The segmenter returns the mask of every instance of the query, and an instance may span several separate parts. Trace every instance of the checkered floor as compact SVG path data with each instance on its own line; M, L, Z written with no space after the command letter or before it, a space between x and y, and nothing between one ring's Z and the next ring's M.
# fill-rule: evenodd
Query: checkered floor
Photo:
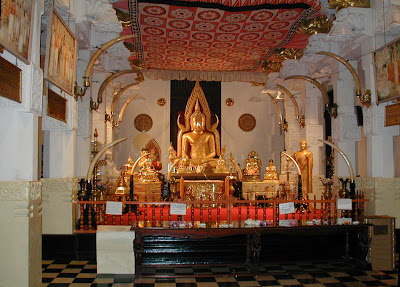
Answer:
M219 287L242 286L361 286L397 286L397 271L372 271L353 264L340 261L291 263L269 264L263 264L258 275L253 276L247 267L240 266L218 267L157 267L148 267L144 269L142 278L135 279L135 275L101 274L97 274L96 263L89 261L75 261L43 260L42 286L97 286L101 287L110 286L120 287L124 286L163 287L189 287L196 286Z

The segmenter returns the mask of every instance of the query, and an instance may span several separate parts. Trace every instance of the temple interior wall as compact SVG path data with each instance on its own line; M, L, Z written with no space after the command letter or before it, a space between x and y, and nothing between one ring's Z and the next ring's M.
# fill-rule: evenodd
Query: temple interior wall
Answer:
M284 135L280 130L276 109L271 109L270 98L264 98L259 102L253 102L249 100L252 96L259 96L261 87L254 87L249 83L231 82L233 83L222 83L221 90L221 148L226 144L226 160L232 152L235 159L242 167L249 153L254 150L258 153L262 161L261 177L263 175L269 159L273 159L276 166L280 167L280 151L283 150ZM145 79L136 89L129 90L123 98L127 99L134 94L138 95L128 106L124 114L123 121L113 131L113 139L128 138L128 140L113 148L113 156L117 169L125 163L129 156L134 160L140 156L141 149L152 139L156 140L161 149L161 159L163 166L163 173L167 173L168 159L168 149L170 141L169 109L170 99L170 85L168 81L154 80ZM153 119L153 126L149 131L141 132L134 127L134 120L140 114L147 114ZM238 122L240 116L247 113L253 115L256 121L254 129L250 131L244 131L240 129ZM159 106L156 101L160 98L165 98L167 103L163 106ZM232 98L234 102L233 106L227 106L225 102L227 98ZM121 98L117 108L117 114L125 101Z
M43 72L40 68L40 20L44 11L45 0L35 0L35 13L30 64L25 64L5 50L0 56L22 69L22 103L16 103L0 97L0 213L1 237L4 243L0 250L6 260L0 261L0 285L13 286L8 283L13 282L20 286L40 286L42 214L45 232L49 234L74 232L70 217L64 216L71 209L76 187L63 187L64 180L76 184L76 177L85 176L90 162L91 145L94 129L98 129L99 141L103 144L117 138L128 137L127 141L114 148L114 158L117 169L125 163L128 155L135 159L139 156L141 147L153 138L157 141L162 151L163 174L168 164L167 151L169 144L169 81L145 79L138 90L130 90L125 99L136 92L139 96L129 105L120 128L110 129L110 124L104 122L105 104L100 106L99 111L90 111L89 106L90 95L96 100L98 89L105 77L105 70L96 70L92 78L92 85L85 96L77 101L68 95L69 125L63 125L46 117L46 108L43 99ZM368 109L364 107L364 127L359 138L353 137L352 128L346 135L342 134L347 124L354 123L354 99L342 98L338 103L349 108L340 110L342 122L336 126L339 133L336 137L349 154L356 171L356 190L365 190L370 201L367 205L366 214L400 217L400 139L398 128L382 128L382 108L376 108L371 57L364 57L364 64L367 68L365 86L372 90L372 106ZM237 162L243 165L248 153L253 150L258 152L263 163L262 174L269 159L273 158L279 171L281 167L279 154L285 147L293 152L298 148L297 141L306 135L306 130L295 127L286 134L280 130L275 110L268 98L257 102L248 101L253 96L259 96L260 89L248 83L224 82L222 86L222 146L227 145L226 159L232 151ZM346 97L354 94L353 80L345 70L340 79L333 75L331 82ZM364 56L399 36L398 32L393 35L370 35L369 42L363 42L363 46L371 50L361 52ZM46 151L44 158L47 172L44 176L54 180L53 186L44 182L43 214L41 203L42 186L38 179L40 175L40 147L42 142ZM147 133L135 130L133 121L141 112L152 116L153 126ZM88 18L84 9L80 9L85 1L71 0L71 12L77 14L68 21L72 27L78 22ZM238 116L249 112L257 119L254 131L244 132L238 126ZM82 86L82 75L90 58L90 51L83 46L80 51L77 75L78 84ZM323 190L317 168L313 179L314 193L318 196ZM348 176L348 170L340 158L335 167L339 176ZM310 124L321 125L319 114L307 115L313 119ZM53 206L61 202L71 204L61 212ZM236 103L230 107L226 106L225 101L230 96ZM157 105L157 99L163 97L168 103L164 106ZM313 92L312 98L305 100L306 95L302 95L302 103L317 100ZM45 131L46 135L38 144L38 132ZM100 43L93 43L89 41L86 47L96 47ZM388 7L386 11L395 13L399 11ZM336 67L332 71L343 71L343 67ZM350 58L359 62L360 56ZM319 154L319 162L325 157ZM65 224L69 228L60 230ZM318 147L318 153L324 150ZM121 109L121 102L116 110ZM313 107L322 105L314 103ZM60 198L56 192L62 193Z

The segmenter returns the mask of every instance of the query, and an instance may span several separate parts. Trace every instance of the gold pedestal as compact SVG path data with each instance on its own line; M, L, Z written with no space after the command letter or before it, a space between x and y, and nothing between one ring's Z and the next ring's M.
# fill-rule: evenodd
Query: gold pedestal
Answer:
M152 202L150 201L161 202L162 200L162 189L161 182L145 182L143 183L139 182L135 182L134 185L134 194L139 202Z
M209 200L216 201L225 199L224 181L220 180L205 180L207 181L199 180L184 180L184 201L192 201Z
M272 181L254 182L243 182L242 185L242 193L244 198L250 200L255 200L257 195L258 196L264 196L265 198L272 199L276 198L278 196L279 188L279 181L275 180L270 180Z

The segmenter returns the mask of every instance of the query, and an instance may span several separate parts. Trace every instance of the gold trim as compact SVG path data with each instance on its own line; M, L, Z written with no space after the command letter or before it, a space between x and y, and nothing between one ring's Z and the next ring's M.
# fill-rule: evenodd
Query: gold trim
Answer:
M282 62L276 61L266 61L262 63L261 67L261 71L267 75L273 72L279 72L282 67Z
M302 34L309 35L323 33L329 33L330 29L332 28L333 24L334 23L330 22L328 18L324 16L318 16L310 19L306 19L302 21L298 30L299 33Z
M327 8L331 9L335 9L337 13L340 9L351 7L370 8L371 6L370 1L368 0L328 0L328 4Z

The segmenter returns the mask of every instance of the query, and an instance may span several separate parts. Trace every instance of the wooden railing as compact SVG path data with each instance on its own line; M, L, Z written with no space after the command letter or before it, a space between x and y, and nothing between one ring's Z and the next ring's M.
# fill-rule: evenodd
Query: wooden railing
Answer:
M279 199L261 200L239 200L230 196L227 200L213 201L209 200L187 202L183 201L178 202L187 204L186 215L171 215L170 210L170 202L149 202L123 201L123 210L122 215L106 215L106 201L77 201L79 212L76 233L95 233L98 225L124 225L136 227L150 227L171 228L188 227L192 228L211 227L218 227L222 228L259 226L264 227L277 227L285 220L285 224L293 224L293 226L312 225L332 225L337 224L337 218L346 217L357 221L364 213L366 200L362 192L357 192L356 198L352 200L352 211L345 211L337 209L337 197L328 200L321 198L321 199L295 200L291 201L296 207L295 213L285 214L280 214L279 204L289 201Z

